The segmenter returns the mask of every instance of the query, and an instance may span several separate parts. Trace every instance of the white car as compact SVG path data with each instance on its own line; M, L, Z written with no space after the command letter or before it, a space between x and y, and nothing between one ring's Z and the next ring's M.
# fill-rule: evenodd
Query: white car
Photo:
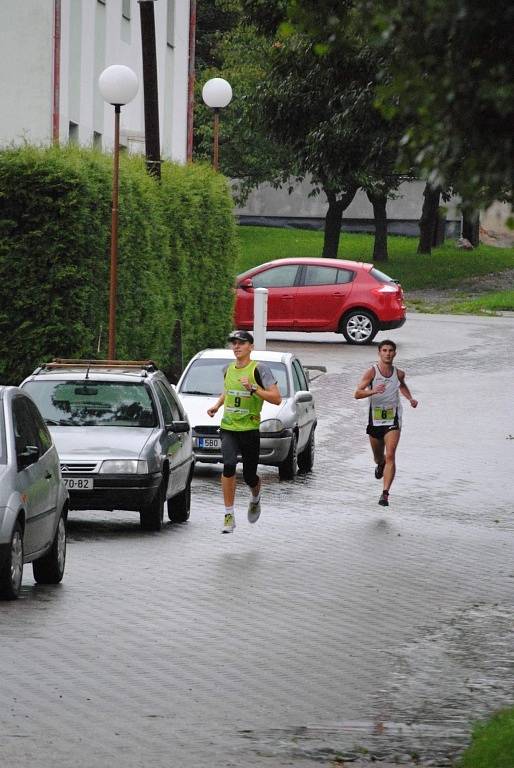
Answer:
M277 466L282 479L291 479L298 471L307 472L312 470L314 460L315 432L317 421L313 395L309 390L308 375L299 360L291 353L264 351L254 351L251 355L252 359L268 364L276 379L283 400L279 406L264 402L261 414L260 435L260 463ZM177 384L176 389L192 426L193 448L197 462L208 463L222 463L220 430L223 408L212 419L206 412L216 401L224 388L223 369L235 359L231 349L204 349L191 359Z

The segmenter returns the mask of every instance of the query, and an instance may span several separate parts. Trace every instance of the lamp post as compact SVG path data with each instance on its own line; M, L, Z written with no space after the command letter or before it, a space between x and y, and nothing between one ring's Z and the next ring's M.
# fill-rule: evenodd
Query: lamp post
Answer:
M99 78L99 88L104 100L115 107L115 113L112 199L111 222L110 280L109 295L108 357L112 361L116 356L116 319L117 285L118 228L119 157L120 112L122 106L132 101L136 94L139 86L137 76L129 67L122 65L113 65L104 69Z
M229 83L223 78L212 78L205 83L202 90L202 96L203 100L207 106L213 109L214 115L213 140L213 168L217 171L219 168L219 110L227 106L230 102L232 98L232 89Z

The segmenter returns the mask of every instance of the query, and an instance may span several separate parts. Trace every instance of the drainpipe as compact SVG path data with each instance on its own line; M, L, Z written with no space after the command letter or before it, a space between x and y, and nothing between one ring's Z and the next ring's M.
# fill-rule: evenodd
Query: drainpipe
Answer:
M196 29L196 0L190 0L189 46L188 71L188 85L187 108L187 161L192 162L193 146L193 127L194 105L195 66L195 51Z
M59 144L60 113L60 65L61 43L61 0L54 0L53 51L53 93L52 116L52 140L54 144Z

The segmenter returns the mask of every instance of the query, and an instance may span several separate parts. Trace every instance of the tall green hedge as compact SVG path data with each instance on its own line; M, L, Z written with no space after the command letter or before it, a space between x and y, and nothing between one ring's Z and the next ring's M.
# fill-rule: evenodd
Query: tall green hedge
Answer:
M201 164L184 166L165 164L162 170L161 188L164 216L167 226L174 317L181 320L184 356L186 360L200 348L224 345L228 331L231 327L234 299L233 289L238 245L232 200L225 177L212 172L211 168Z
M40 362L55 357L106 357L107 337L111 211L112 157L76 148L36 148L28 146L0 151L0 382L17 383ZM123 156L120 172L118 274L117 352L119 358L153 358L164 367L178 368L181 362L173 358L172 331L180 319L185 359L204 346L221 344L231 323L233 298L232 285L236 255L236 240L231 198L225 180L208 167L164 165L162 185L147 175L142 157Z

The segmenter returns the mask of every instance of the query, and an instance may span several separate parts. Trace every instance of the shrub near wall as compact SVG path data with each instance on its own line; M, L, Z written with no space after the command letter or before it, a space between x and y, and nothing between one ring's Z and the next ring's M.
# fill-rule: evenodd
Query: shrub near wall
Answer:
M169 275L174 317L181 320L184 363L201 348L225 346L227 334L232 326L234 295L233 288L238 248L232 198L225 178L204 164L190 164L186 166L163 164L161 188L163 207L169 239Z
M0 152L0 380L16 384L40 362L55 357L105 357L107 353L112 175L112 158L95 152L73 148L40 149L26 147ZM122 157L120 174L117 327L117 357L169 357L170 314L171 298L166 288L168 248L158 191L140 158Z
M40 362L55 357L106 357L107 343L112 157L76 148L23 148L0 151L0 383L17 383ZM182 320L185 358L203 346L222 344L231 323L233 298L232 287L236 250L235 228L231 197L224 179L207 167L163 165L163 182L161 186L147 175L143 158L123 156L120 171L118 274L117 352L118 358L152 358L165 368L172 363L171 333L176 319Z
M117 357L121 359L152 359L165 368L171 363L171 333L173 326L172 292L169 287L169 251L167 227L162 212L161 194L158 184L147 173L144 159L140 156L124 156L120 168L120 192L118 240Z
M106 163L101 160L86 162L79 153L25 147L0 152L0 381L17 384L40 360L56 355L91 355L96 348L99 325L105 314L105 293L103 289L107 278L105 255L108 246L109 174Z

